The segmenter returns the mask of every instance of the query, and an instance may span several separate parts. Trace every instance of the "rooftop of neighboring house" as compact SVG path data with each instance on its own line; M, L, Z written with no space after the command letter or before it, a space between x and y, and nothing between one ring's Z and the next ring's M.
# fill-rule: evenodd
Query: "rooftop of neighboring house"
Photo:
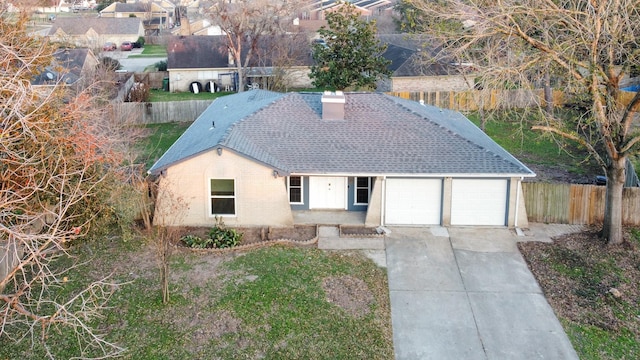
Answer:
M82 35L87 33L92 28L97 34L138 34L142 20L139 18L107 18L85 17L59 17L52 26L48 35L54 35L60 29L69 35Z
M59 82L63 82L68 85L72 84L81 78L83 69L88 58L93 57L93 53L88 48L76 48L74 49L60 49L54 53L54 60L52 64L48 66L32 80L32 85L52 85Z
M387 44L387 49L382 56L392 62L389 68L392 72L392 76L436 76L458 74L470 69L458 66L439 60L435 60L438 49L433 40L423 36L418 36L407 34L382 34L377 36L382 43Z
M194 69L217 68L236 67L229 64L226 36L174 36L169 39L167 49L168 57L167 64L169 69ZM295 66L311 66L310 45L305 35L285 35L275 37L269 36L262 37L258 49L254 49L254 55L250 67L268 67L277 66L279 57L286 57ZM245 46L243 50L243 57L245 56L249 46Z

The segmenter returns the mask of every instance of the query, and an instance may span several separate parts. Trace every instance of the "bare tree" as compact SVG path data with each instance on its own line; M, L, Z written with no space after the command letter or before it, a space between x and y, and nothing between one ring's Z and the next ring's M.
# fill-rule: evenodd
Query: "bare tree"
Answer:
M505 1L471 0L432 1L422 0L404 0L423 12L435 25L426 30L440 37L444 44L443 53L457 54L462 61L470 61L481 69L487 86L513 86L521 88L541 87L541 77L548 73L568 94L581 99L586 105L576 118L569 119L560 117L548 111L539 111L544 123L533 128L558 135L583 145L597 160L607 173L607 198L602 235L612 244L622 243L622 192L625 179L625 165L629 156L639 152L640 133L632 127L640 102L640 92L628 101L622 102L621 83L640 59L640 0L563 0L509 0Z
M154 222L156 227L150 229L150 237L156 253L156 257L160 271L161 289L163 304L169 303L169 284L170 258L172 254L173 247L179 239L179 234L178 227L181 223L188 207L187 203L181 198L172 193L170 185L157 188L156 207L163 210L155 212Z
M225 0L216 0L211 7L207 10L207 14L215 25L219 25L227 39L228 50L238 70L238 76L237 91L244 91L245 77L245 70L251 63L259 46L260 39L264 36L270 35L283 34L292 23L293 10L297 1L277 0L236 0L232 2Z
M40 341L49 351L48 333L66 328L73 332L81 353L76 356L83 358L116 356L124 351L89 325L101 312L118 286L107 277L92 281L87 287L62 298L55 290L68 281L69 271L76 266L62 261L71 258L74 244L93 229L99 219L111 210L106 202L113 182L121 183L126 181L121 147L126 145L116 134L125 133L105 112L104 102L92 88L80 89L76 92L63 84L44 87L32 87L30 80L52 62L54 49L49 43L29 36L26 27L29 16L25 12L11 18L0 12L0 64L4 70L0 74L0 86L3 100L0 104L0 336L18 342L24 340Z
M256 53L254 63L255 67L263 69L271 69L270 73L263 74L264 80L262 84L264 88L276 91L286 91L293 86L304 81L298 78L307 77L307 66L311 64L311 57L309 49L309 39L306 33L292 33L281 35L269 36L262 39L259 51Z

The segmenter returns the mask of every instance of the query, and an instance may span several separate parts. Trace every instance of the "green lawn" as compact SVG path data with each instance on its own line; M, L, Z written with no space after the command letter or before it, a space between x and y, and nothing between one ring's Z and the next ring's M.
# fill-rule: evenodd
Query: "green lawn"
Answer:
M223 96L233 94L229 92L218 92L214 93L206 92L201 92L197 94L190 92L169 92L157 89L151 89L150 92L150 102L182 101L189 100L209 100L217 98Z
M597 166L593 160L589 158L586 150L557 136L552 137L539 131L532 130L533 121L523 120L512 114L494 114L493 118L485 123L485 133L505 149L525 163L533 164L558 166L579 174L584 173L588 168ZM476 112L468 115L469 119L480 127L480 121Z
M106 334L107 340L126 348L123 359L393 359L389 301L385 271L363 256L326 252L311 248L271 247L231 256L184 252L174 254L171 267L171 301L167 306L161 303L159 276L151 251L142 243L125 245L105 242L91 245L91 252L74 249L73 254L86 263L68 274L69 281L58 289L59 293L74 293L90 280L114 271L114 277L122 284L114 294L103 317L92 324ZM370 301L360 307L357 313L328 300L327 289L322 285L327 281L359 281L369 291ZM45 351L39 343L31 349L29 337L15 346L5 338L0 338L0 359L47 359ZM56 327L49 336L50 349L55 358L66 359L78 354L72 333L67 329Z
M156 57L166 57L167 55L166 47L161 45L145 45L141 54L131 55L127 57L130 58L135 58Z
M141 158L145 160L147 169L151 167L164 153L182 134L189 126L192 123L178 122L172 122L174 123L152 124L143 126L149 131L148 135L139 145L142 153Z

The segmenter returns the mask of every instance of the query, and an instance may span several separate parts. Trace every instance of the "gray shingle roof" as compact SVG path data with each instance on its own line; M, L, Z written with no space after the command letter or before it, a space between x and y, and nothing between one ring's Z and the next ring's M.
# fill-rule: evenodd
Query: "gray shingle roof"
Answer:
M235 123L255 113L284 94L264 91L251 91L218 98L201 114L187 130L150 169L151 172L162 170L172 164L216 147L220 144Z
M115 12L145 12L149 11L147 8L148 4L138 3L116 3L115 10Z
M228 59L226 47L226 38L223 36L177 36L169 38L167 49L168 58L167 65L169 69L204 68L223 68L228 67Z
M387 50L381 55L386 59L392 62L388 68L392 71L392 77L409 76L435 76L457 74L464 69L449 65L442 61L433 61L436 57L439 50L435 44L436 41L426 36L411 34L381 34L376 37L382 42L387 45Z
M170 37L167 48L168 56L167 64L169 69L228 68L227 38L223 35L201 36L191 36L178 36ZM258 48L253 50L253 57L249 66L259 68L274 66L273 58L282 57L285 52L288 54L287 58L293 66L309 66L313 63L310 54L310 44L305 36L287 36L262 36L258 44ZM243 60L251 44L246 43L243 47ZM283 44L288 44L286 49Z
M428 106L378 93L346 93L345 120L321 120L321 93L292 93L282 94L259 90L218 98L152 168L150 172L158 172L174 163L218 146L226 148L287 173L314 174L426 175L430 174L471 175L495 175L532 176L533 172L494 142L460 113ZM215 129L210 127L215 120Z
M131 34L135 35L137 39L139 29L142 20L138 18L96 18L82 17L72 18L58 17L48 33L53 36L60 27L67 35L81 35L86 34L88 30L92 28L97 34L123 34L121 35Z
M32 84L37 85L43 85L54 84L60 81L62 81L67 84L71 84L77 81L82 75L82 71L90 50L86 48L79 48L75 49L59 49L54 54L54 59L52 64L46 68L32 80ZM53 76L50 78L47 76Z

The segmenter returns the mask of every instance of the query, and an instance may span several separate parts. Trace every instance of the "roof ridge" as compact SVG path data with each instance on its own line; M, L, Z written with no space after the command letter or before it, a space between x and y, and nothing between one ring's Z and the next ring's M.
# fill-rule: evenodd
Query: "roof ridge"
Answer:
M257 89L252 90L244 92L246 93L254 93L251 99L248 100L252 101L255 100L255 96L259 93L270 94L274 94L274 100L263 106L258 108L233 122L226 130L224 134L221 138L219 142L220 144L226 143L227 138L233 129L248 118L252 116L265 110L266 107L272 105L278 101L282 99L292 93L277 93L269 90Z
M520 161L507 151L500 147L503 150L504 154L500 154L488 147L475 141L466 136L464 136L450 127L443 125L443 123L433 120L426 115L428 114L421 113L398 101L396 101L397 104L414 114L445 130L460 139L461 139L474 146L489 153L505 162L510 162L514 163L523 169L530 170ZM458 114L469 121L463 114L458 111L442 108L427 104L415 103L420 105L417 105L439 110L440 113L445 113ZM403 99L385 94L383 94L392 100L397 99L404 100L401 102L407 102L412 100ZM509 155L510 159L505 158L505 155ZM484 135L488 137L483 131L479 129ZM477 126L471 122L472 125L477 128Z

